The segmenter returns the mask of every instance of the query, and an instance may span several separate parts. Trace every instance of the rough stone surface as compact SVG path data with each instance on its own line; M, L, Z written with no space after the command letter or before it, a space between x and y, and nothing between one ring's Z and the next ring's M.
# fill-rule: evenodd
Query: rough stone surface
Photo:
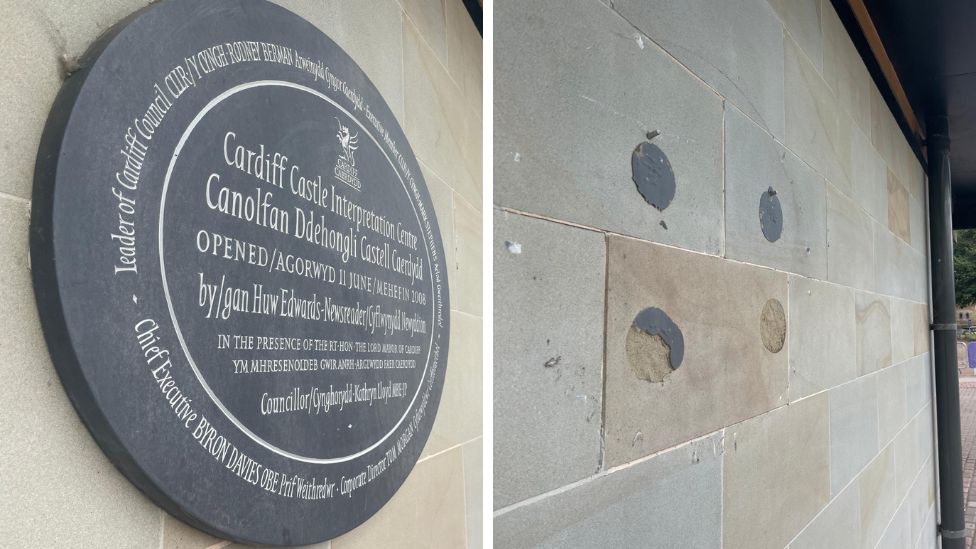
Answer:
M820 510L829 501L828 407L826 394L820 394L775 410L726 429L723 471L723 548L783 548Z
M721 523L722 443L721 432L704 439L687 444L628 467L600 475L550 497L518 506L497 516L494 525L494 546L499 549L525 548L604 547L676 547L679 541L683 547L718 547L721 541Z
M769 351L773 353L778 353L784 347L786 336L786 321L785 312L781 303L775 299L771 299L766 302L763 308L760 319L760 331L764 347Z
M34 3L8 0L3 3L3 16L0 22L0 64L0 98L4 119L0 129L0 192L23 198L30 198L37 149L50 107L61 85L61 71L60 56L64 54L64 40L46 15Z
M734 3L699 0L676 2L665 0L614 0L612 5L624 18L657 43L759 124L781 139L784 134L783 109L783 31L775 13L764 0L746 0Z
M874 263L876 255L874 249L873 234L875 226L870 217L853 202L829 184L827 190L827 280L860 289L873 289L875 285Z
M786 277L783 273L621 237L610 237L608 260L605 431L606 466L613 467L713 431L785 404L787 352L771 353L763 346L759 320L764 306L769 299L786 300ZM637 377L627 358L626 341L636 314L650 306L665 312L683 333L684 357L680 367L658 384Z
M494 268L493 295L495 311L518 311L506 317L496 313L494 327L494 506L500 508L591 475L600 468L604 305L605 240L602 234L497 211L494 220ZM506 241L519 246L506 246Z
M732 258L818 278L825 278L827 274L826 227L826 201L824 180L795 156L773 140L771 136L731 106L726 112L725 124L726 160L725 200L726 218L726 256ZM775 197L782 207L782 225L780 237L773 243L764 234L757 205L761 196L766 197L770 188L775 190Z
M48 355L45 341L41 333L28 266L28 209L25 201L0 198L0 257L5 258L0 263L0 310L5 311L0 320L0 382L10 394L23 397L2 399L0 406L0 465L0 540L12 547L55 547L76 545L83 539L86 546L139 548L158 545L163 513L122 476L102 453L72 408Z
M853 291L848 288L791 275L789 282L789 307L788 328L790 364L789 397L791 401L838 385L856 377L856 346L855 307Z
M877 376L867 376L832 389L828 392L830 419L830 462L831 494L838 494L878 452L878 409Z
M506 0L495 5L495 60L506 59L495 66L494 126L495 200L497 205L717 255L722 251L721 103L719 97L646 37L601 3L584 0L521 2ZM646 202L632 180L631 154L652 130L660 133L650 141L667 156L675 175L675 197L663 213Z
M884 296L862 292L856 292L855 297L856 330L857 340L857 365L858 375L863 375L889 366L892 362L891 321L889 299Z

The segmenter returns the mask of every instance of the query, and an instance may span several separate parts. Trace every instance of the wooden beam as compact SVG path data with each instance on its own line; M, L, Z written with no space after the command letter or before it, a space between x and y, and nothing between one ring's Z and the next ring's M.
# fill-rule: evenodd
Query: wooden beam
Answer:
M925 142L925 135L913 110L895 69L866 7L863 0L847 0L852 12L860 27L871 50L903 116L907 123L911 132L920 144Z

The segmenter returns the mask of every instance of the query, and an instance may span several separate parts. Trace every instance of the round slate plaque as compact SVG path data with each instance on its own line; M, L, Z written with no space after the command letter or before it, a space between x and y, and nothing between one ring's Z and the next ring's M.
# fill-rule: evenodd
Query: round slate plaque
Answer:
M429 435L442 389L448 351L450 307L442 243L430 196L406 138L379 92L349 56L309 23L281 7L259 0L170 0L135 13L99 39L65 83L50 114L37 160L31 230L32 269L39 309L52 358L71 401L106 454L127 477L168 512L205 531L238 541L282 545L306 544L335 537L364 522L391 498L414 466Z

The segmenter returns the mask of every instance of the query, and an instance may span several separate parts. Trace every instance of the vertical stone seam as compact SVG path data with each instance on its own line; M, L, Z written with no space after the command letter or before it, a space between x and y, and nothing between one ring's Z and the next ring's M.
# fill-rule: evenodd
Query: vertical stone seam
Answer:
M608 358L609 291L610 245L610 235L604 232L605 248L605 267L603 283L604 287L604 324L602 332L603 338L603 358L601 366L601 388L602 392L601 399L600 445L599 460L597 472L606 471L606 422L607 400L607 377Z
M727 244L728 238L727 229L727 207L726 172L727 159L726 140L727 100L723 98L721 100L722 112L720 132L721 164L721 184L722 206L721 220L722 226L721 240L719 247L719 256L723 258L727 258Z

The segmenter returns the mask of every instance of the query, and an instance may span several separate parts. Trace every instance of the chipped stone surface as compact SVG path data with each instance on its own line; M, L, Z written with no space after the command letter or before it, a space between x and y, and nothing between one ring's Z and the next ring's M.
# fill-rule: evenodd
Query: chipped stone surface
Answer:
M908 192L904 186L898 181L893 172L889 170L887 176L887 195L888 217L888 228L897 236L906 242L911 243L910 215L909 206L909 197Z
M721 136L722 107L720 98L650 40L637 34L633 27L603 4L585 0L516 2L505 0L495 5L495 59L506 59L495 67L494 123L495 201L497 205L717 255L722 250ZM668 157L675 179L675 198L662 213L645 201L632 181L631 154L655 130L660 133L650 141Z
M790 401L839 385L856 377L856 341L854 292L848 288L792 275L789 280L789 303L788 332L790 351Z
M494 504L497 509L589 476L599 470L602 385L604 306L605 242L602 234L497 211L494 222L494 268L493 295L495 311L494 338ZM522 254L511 254L504 246L505 240L520 242ZM545 363L558 357L558 364L546 368Z
M820 394L772 411L726 429L723 474L723 547L727 549L783 548L829 501L828 411L826 394Z
M626 238L610 236L608 264L606 398L605 406L606 464L611 468L753 416L785 403L786 379L786 352L772 354L763 347L759 318L768 299L786 300L786 277L782 273ZM627 340L635 315L652 306L666 312L683 333L684 357L681 366L660 383L648 383L637 377L627 358Z
M726 136L726 253L727 257L820 278L826 277L827 271L825 192L823 179L795 156L773 140L771 136L731 106L726 112L725 126ZM756 206L768 197L779 203L781 208L781 226L772 243L764 233L767 229ZM769 189L773 189L776 195L770 196Z
M765 0L742 0L734 3L709 0L688 0L681 2L665 0L613 0L613 7L628 21L661 46L750 117L779 138L783 137L783 76L782 27L775 13Z
M838 494L878 452L878 407L877 376L867 376L832 389L828 393L830 420L830 462L831 494Z
M863 375L889 366L892 362L891 321L889 299L884 296L862 292L856 292L855 297L856 330L857 342L857 365L858 375Z
M832 186L827 185L827 280L860 289L873 289L875 285L875 256L873 237L875 226L870 217L853 202Z
M704 439L687 444L628 467L595 477L558 494L508 510L494 518L494 547L501 549L527 548L606 547L670 547L679 540L682 547L718 547L721 541L721 462L723 454L721 432Z

